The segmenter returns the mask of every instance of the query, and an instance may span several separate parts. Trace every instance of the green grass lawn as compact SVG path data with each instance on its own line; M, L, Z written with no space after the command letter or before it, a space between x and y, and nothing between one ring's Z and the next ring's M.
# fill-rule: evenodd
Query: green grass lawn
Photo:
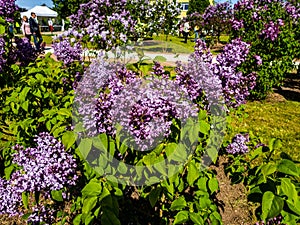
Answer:
M247 117L243 118L239 117L236 115L232 115L232 119L231 123L233 131L233 134L241 132L248 132L252 131L254 135L260 137L262 142L267 144L270 138L277 138L281 139L283 145L281 150L290 155L294 159L299 161L300 159L300 113L299 109L300 107L300 103L295 101L273 102L261 102L255 101L253 102L248 102L245 106L245 112L247 113Z

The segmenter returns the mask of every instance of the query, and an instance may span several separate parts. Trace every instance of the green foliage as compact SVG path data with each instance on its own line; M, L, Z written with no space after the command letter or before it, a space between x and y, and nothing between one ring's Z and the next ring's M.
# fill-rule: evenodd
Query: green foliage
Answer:
M210 1L208 0L190 0L189 3L188 12L187 10L187 15L189 15L193 13L197 13L195 12L202 14L205 10L210 4Z
M227 169L228 172L235 182L242 182L249 187L249 191L248 200L259 205L256 209L255 213L258 219L265 221L280 215L283 217L282 224L295 224L299 222L300 214L299 208L300 206L299 187L300 175L300 168L288 155L281 153L280 157L275 157L275 152L282 147L279 139L271 139L268 146L261 146L250 152L248 156L240 156L232 159L231 164ZM253 144L256 144L255 140Z
M266 4L267 9L263 9L264 6L257 3L254 5L253 9L247 10L249 9L235 10L234 13L235 20L243 20L244 27L236 31L233 31L233 38L239 37L246 42L251 43L251 49L247 60L242 65L241 71L248 74L254 71L257 73L256 87L251 92L253 98L262 99L266 97L269 92L271 92L273 87L280 87L287 73L294 69L293 61L299 54L299 35L297 38L297 33L299 29L299 23L294 23L293 20L283 6L281 2L270 2ZM270 22L278 24L279 19L283 21L284 25L277 25L279 32L277 37L274 36L274 40L263 36L262 32ZM256 55L260 56L262 60L262 64L258 65L254 57ZM255 12L259 19L253 19Z
M77 12L80 6L80 4L83 4L89 2L89 0L54 0L52 1L54 6L53 10L54 10L58 13L58 17L62 19L65 19L71 15Z

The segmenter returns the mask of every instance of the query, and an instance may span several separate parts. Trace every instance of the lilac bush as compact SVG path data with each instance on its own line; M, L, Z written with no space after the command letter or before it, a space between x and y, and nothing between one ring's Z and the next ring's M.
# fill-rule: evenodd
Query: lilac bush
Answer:
M220 40L220 36L222 32L227 31L231 28L230 27L233 15L233 11L228 1L223 3L218 3L214 5L210 5L205 11L202 16L203 18L203 25L205 28L209 33L207 33L217 39L218 43Z
M249 148L248 148L247 144L250 140L249 139L249 134L237 134L232 140L232 141L226 148L226 152L230 154L236 155L237 154L244 154L249 152Z
M293 62L294 58L299 58L299 51L295 50L299 48L299 19L300 13L299 8L300 4L293 0L289 1L278 0L274 1L262 0L240 0L234 6L234 15L232 21L233 31L232 39L239 38L243 41L251 44L251 46L248 59L239 67L246 73L256 72L257 76L255 88L251 92L252 97L257 98L265 98L272 88L280 86L285 77L288 72L292 71L294 67Z

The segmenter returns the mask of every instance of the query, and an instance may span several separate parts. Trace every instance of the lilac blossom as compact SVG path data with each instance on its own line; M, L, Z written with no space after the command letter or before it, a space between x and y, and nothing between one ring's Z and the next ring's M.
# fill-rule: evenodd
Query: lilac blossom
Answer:
M37 58L37 55L28 38L19 38L15 37L16 48L16 52L18 59L21 63L23 65L25 65L33 61Z
M264 29L261 32L260 36L264 38L264 37L271 40L271 41L275 41L275 39L277 39L279 32L280 34L279 26L283 26L279 24L283 24L281 19L281 21L277 21L279 22L276 24L272 21L271 21L268 23L264 25Z
M188 117L196 117L198 109L195 104L190 101L188 96L184 94L183 89L174 82L168 79L159 79L150 77L146 79L138 79L133 83L125 87L121 93L114 97L114 105L111 111L112 117L115 125L119 124L123 127L125 135L133 140L133 145L138 147L141 150L148 150L156 146L158 140L160 141L166 137L168 137L171 132L172 119L177 119L184 123Z
M258 55L254 55L253 57L255 58L257 65L261 65L262 64L262 60L260 56Z
M76 171L76 162L72 155L66 152L62 143L58 141L47 133L40 133L35 139L37 146L25 149L24 147L18 145L13 148L18 152L13 155L13 162L22 168L12 174L11 179L12 184L17 188L19 192L30 191L30 192L41 191L48 192L52 190L59 190L64 187L74 185L77 178Z
M82 81L76 90L76 95L75 100L78 105L78 112L86 129L89 136L95 135L101 133L106 133L115 136L118 124L122 126L124 134L131 138L131 144L140 149L145 150L154 146L156 140L167 137L170 133L170 128L173 119L181 119L183 121L190 116L195 116L197 111L196 106L190 101L188 96L184 94L184 90L174 82L164 77L157 79L153 77L143 79L139 77L134 73L126 69L120 64L114 64L106 62L100 58L93 62L88 70L85 74ZM163 70L157 63L156 71L159 76Z
M150 72L153 74L159 77L161 77L166 79L170 76L168 75L167 75L165 70L164 69L164 68L160 63L155 61L154 64L153 68L152 66L153 72Z
M49 225L54 224L55 220L55 216L54 215L56 211L56 210L53 209L43 205L39 205L35 206L31 209L32 211L31 215L27 218L27 222L29 223L36 224L40 224L40 223Z
M81 56L83 52L82 47L79 42L71 44L69 40L67 39L65 39L60 42L55 42L53 45L54 53L57 57L57 59L63 61L65 65L69 65L75 61L78 60L78 61L82 61L82 56Z
M287 1L283 3L283 5L287 13L288 13L295 23L297 23L300 17L300 3L296 3L296 6L291 3Z
M249 138L249 134L239 134L235 135L230 144L226 147L226 151L227 153L235 155L236 154L244 154L249 152L249 149L247 145L246 144L250 141Z
M244 42L239 39L235 39L224 47L223 52L219 54L216 58L216 63L211 63L212 57L210 51L202 41L198 40L195 47L195 53L196 57L205 62L209 62L209 69L215 79L215 80L219 79L221 83L221 87L222 95L224 96L226 105L229 107L237 107L242 104L244 104L246 99L250 94L250 90L254 88L255 84L255 74L252 73L247 75L243 75L242 73L237 71L237 67L243 62L245 61L250 49L250 45ZM197 92L200 93L195 85L193 80L185 78L181 78L186 84L186 85L190 86L189 91L195 98ZM186 68L187 72L190 68Z
M18 8L15 4L15 0L0 0L0 17L4 17L5 18L7 22L13 22L14 14L14 12L18 10Z
M233 19L232 22L232 28L235 30L239 30L244 27L244 21L242 20L237 20Z
M20 214L19 210L18 210L22 203L22 193L17 188L15 185L13 185L11 181L3 180L5 179L0 178L0 214L7 214L11 216L19 215Z

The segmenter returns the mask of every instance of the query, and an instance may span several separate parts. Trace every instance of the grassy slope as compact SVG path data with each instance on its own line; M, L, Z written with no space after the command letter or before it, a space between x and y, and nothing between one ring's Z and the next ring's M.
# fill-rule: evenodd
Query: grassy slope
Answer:
M248 102L245 106L245 112L249 115L245 118L241 118L235 115L232 115L232 121L233 133L243 132L247 132L252 131L254 135L259 136L264 143L268 143L270 138L280 138L283 144L282 151L289 154L292 158L296 160L300 160L300 125L300 110L296 110L300 108L300 103L295 101L273 102Z

